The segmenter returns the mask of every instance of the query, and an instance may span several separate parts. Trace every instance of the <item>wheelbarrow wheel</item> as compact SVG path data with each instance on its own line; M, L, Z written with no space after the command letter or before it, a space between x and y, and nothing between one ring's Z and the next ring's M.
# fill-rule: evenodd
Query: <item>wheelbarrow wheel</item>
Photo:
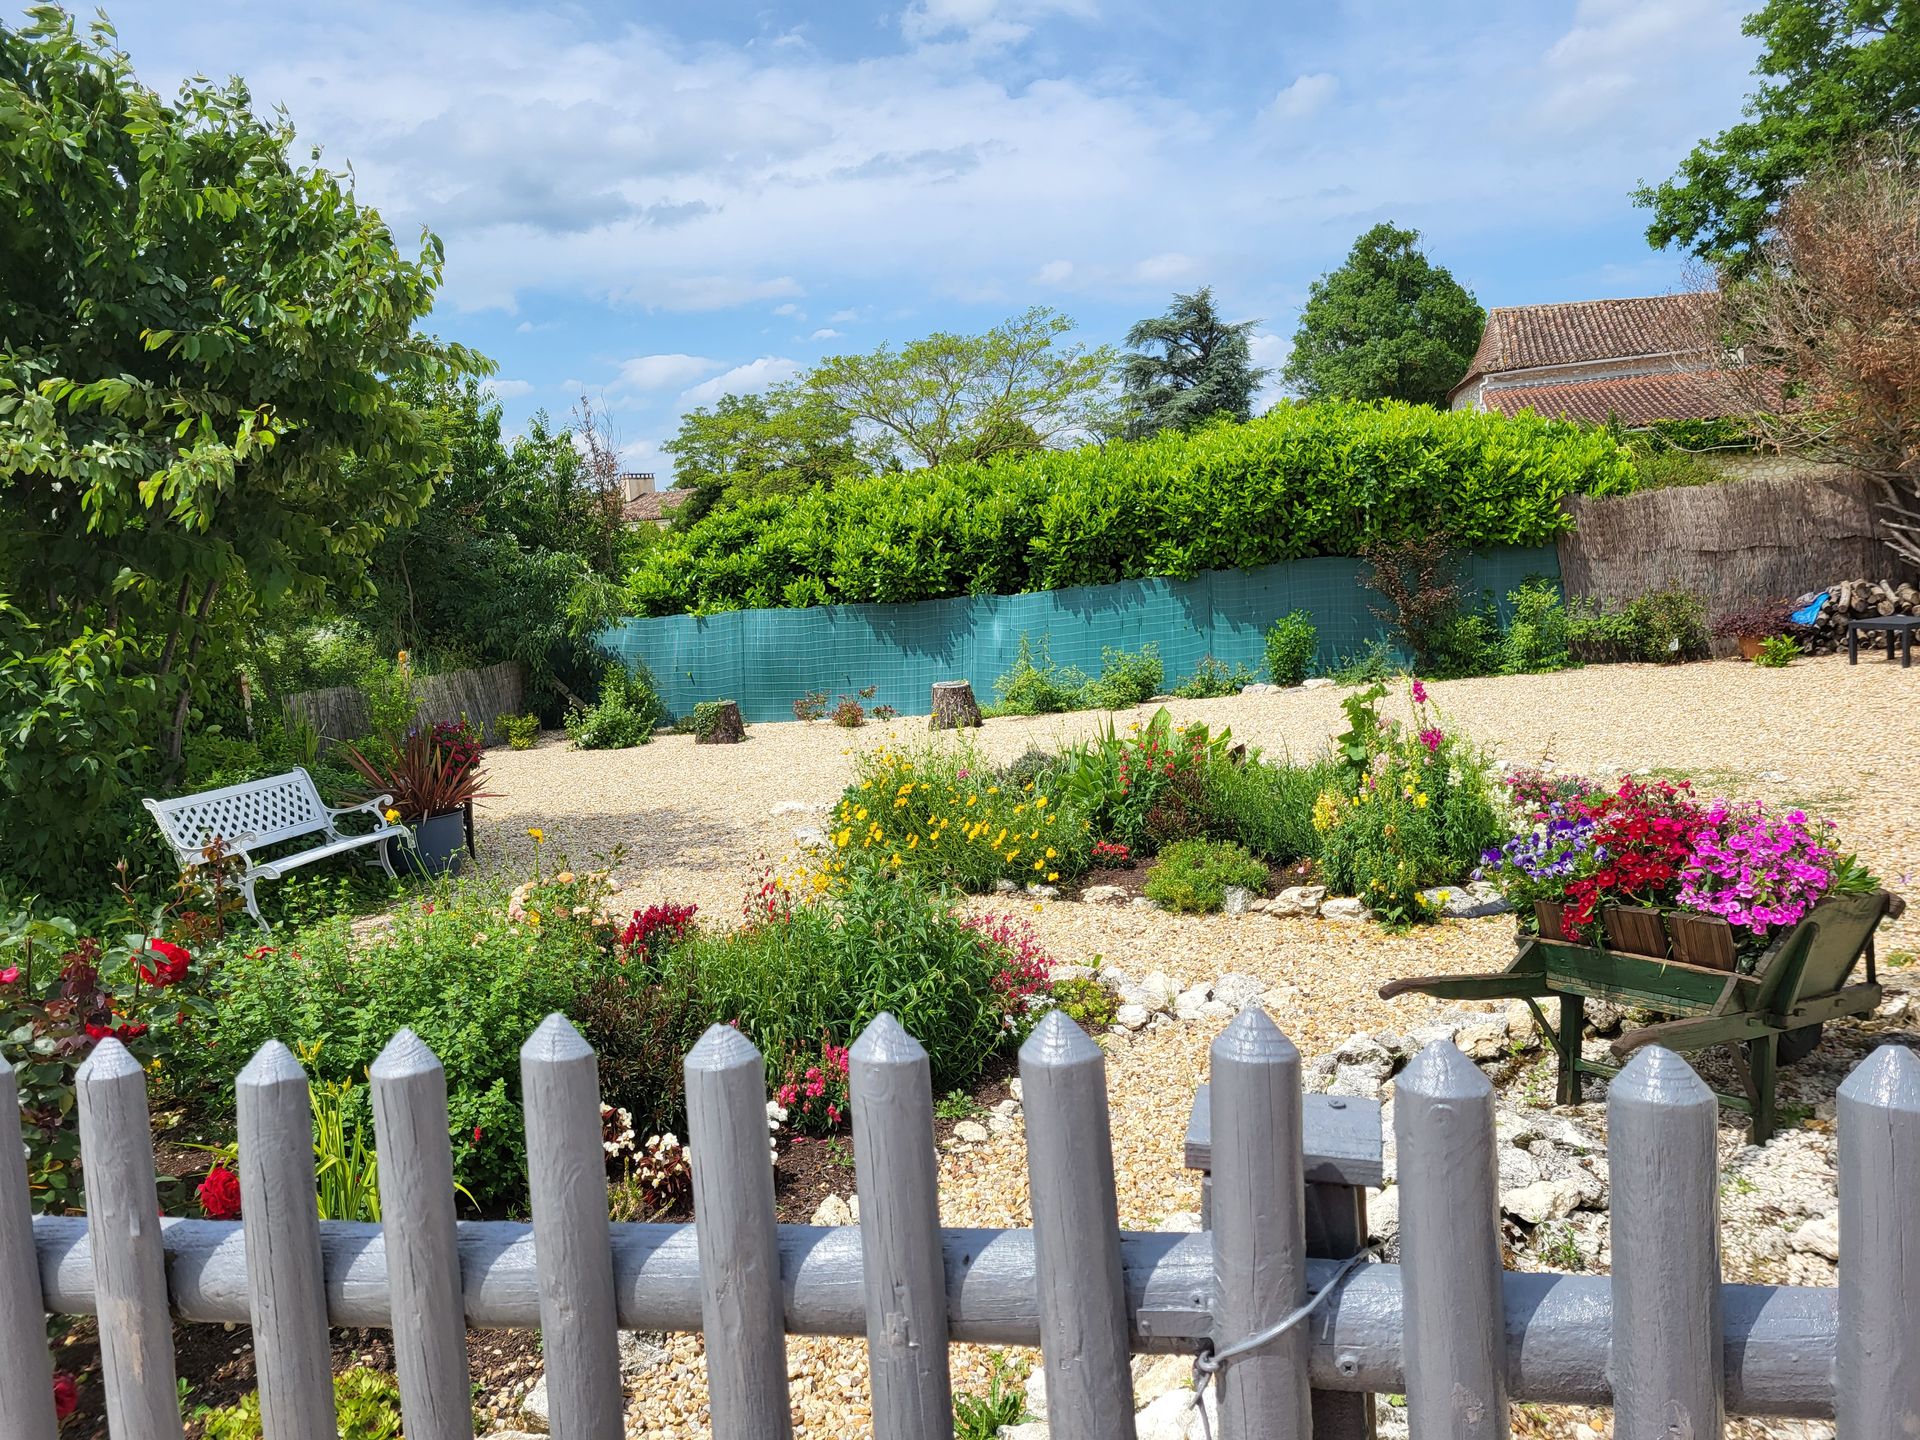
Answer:
M1777 1063L1784 1065L1794 1064L1804 1059L1816 1049L1820 1041L1824 1028L1824 1024L1816 1024L1781 1033L1777 1043Z

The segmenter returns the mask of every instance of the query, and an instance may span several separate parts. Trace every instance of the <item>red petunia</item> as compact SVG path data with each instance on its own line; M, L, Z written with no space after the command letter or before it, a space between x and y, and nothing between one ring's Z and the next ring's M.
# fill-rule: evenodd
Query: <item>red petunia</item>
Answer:
M238 1178L234 1172L223 1165L215 1164L196 1190L203 1213L209 1218L217 1220L237 1220L241 1213L241 1199Z
M79 1403L79 1394L77 1384L71 1375L59 1374L54 1377L52 1388L54 1407L57 1420L63 1421L77 1410Z
M161 939L154 938L147 941L146 950L160 958L161 963L156 968L141 963L137 970L144 983L161 988L178 983L186 978L191 960L189 952L183 947Z

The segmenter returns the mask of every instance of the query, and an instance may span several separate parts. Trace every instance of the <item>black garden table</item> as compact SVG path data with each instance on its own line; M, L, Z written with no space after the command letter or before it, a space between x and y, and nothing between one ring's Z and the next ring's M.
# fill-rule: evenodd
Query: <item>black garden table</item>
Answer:
M1913 636L1916 628L1920 628L1920 616L1893 615L1849 619L1846 623L1849 664L1858 664L1859 638L1862 632L1884 631L1886 635L1886 655L1888 662L1893 660L1896 637L1901 645L1901 668L1909 668L1912 662Z

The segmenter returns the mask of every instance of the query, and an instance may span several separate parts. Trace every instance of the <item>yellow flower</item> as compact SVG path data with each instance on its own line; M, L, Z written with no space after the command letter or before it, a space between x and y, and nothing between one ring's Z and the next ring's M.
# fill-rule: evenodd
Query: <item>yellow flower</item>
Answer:
M1057 858L1057 852L1054 848L1050 847L1045 851L1046 858L1050 859Z
M536 845L543 843L545 838L544 831L541 827L530 827L526 832L534 841Z
M1035 799L1034 804L1036 808L1044 808L1048 805L1048 800L1046 796L1042 795Z
M919 841L918 832L911 834L908 848L911 850L917 848Z
M978 795L969 795L966 802L966 807L971 808L977 805L979 799Z
M537 927L541 922L541 916L539 912L532 910L527 910L526 915L527 922Z
M855 811L855 820L868 820L868 811L866 807L861 807Z
M1428 795L1424 793L1417 793L1414 798L1416 806L1420 808L1425 808L1430 804Z
M1036 859L1031 868L1036 872L1040 871L1045 861Z
M1058 872L1048 872L1047 879L1050 882L1058 881L1059 877Z
M384 813L384 819L389 824L397 823L400 819L400 813L397 809L389 807Z

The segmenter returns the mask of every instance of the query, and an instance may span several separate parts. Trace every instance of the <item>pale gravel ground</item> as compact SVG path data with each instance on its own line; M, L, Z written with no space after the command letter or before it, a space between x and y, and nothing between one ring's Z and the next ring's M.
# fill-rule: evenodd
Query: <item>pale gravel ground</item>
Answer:
M1840 822L1843 840L1893 885L1920 901L1920 671L1829 656L1771 672L1730 660L1681 667L1607 666L1554 675L1436 683L1429 687L1445 715L1499 757L1599 774L1651 767L1694 773L1704 790L1809 807ZM745 746L699 747L677 735L629 752L570 753L556 736L529 752L490 751L492 798L479 811L487 860L517 871L531 858L531 825L577 865L624 845L621 904L694 899L709 918L731 918L758 863L793 852L794 829L818 817L772 810L787 801L831 806L849 777L853 750L925 739L924 718L854 731L795 723L751 725ZM1085 964L1096 956L1133 977L1157 968L1188 984L1237 970L1268 982L1271 1014L1308 1056L1331 1049L1356 1030L1410 1028L1434 1002L1378 1000L1377 985L1398 975L1498 968L1511 953L1511 921L1447 922L1399 938L1368 927L1250 917L1177 917L1060 903L1022 905L1058 960ZM1185 1114L1217 1024L1172 1026L1114 1046L1109 1066L1121 1224L1142 1229L1198 1206L1198 1181L1180 1165ZM1231 726L1236 739L1304 758L1344 727L1339 690L1298 691L1169 705L1177 718ZM867 1424L864 1348L855 1342L794 1339L789 1347L797 1436L811 1440L855 1434ZM1027 1224L1023 1143L1018 1132L942 1159L944 1223L1015 1226ZM697 1336L675 1337L676 1365L634 1404L632 1433L661 1439L707 1435ZM1106 715L991 720L973 743L995 761L1091 732ZM963 1346L954 1352L956 1387L984 1388L986 1352ZM1882 936L1883 950L1920 949L1920 903ZM1404 712L1404 692L1384 703L1385 713Z

